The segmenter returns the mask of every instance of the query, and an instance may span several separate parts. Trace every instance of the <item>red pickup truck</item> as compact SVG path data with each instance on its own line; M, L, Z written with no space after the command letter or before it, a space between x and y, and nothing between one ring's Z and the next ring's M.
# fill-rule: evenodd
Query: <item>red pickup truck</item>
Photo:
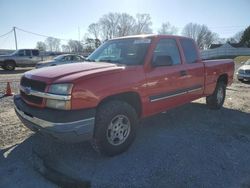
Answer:
M202 61L196 45L192 39L179 36L157 35L139 35L119 38L107 41L96 50L87 58L85 63L77 63L29 71L24 74L20 83L20 95L14 96L15 111L22 122L30 129L53 137L59 140L73 142L80 142L86 140L91 140L95 149L102 153L110 156L118 154L128 149L135 137L138 119L153 115L192 101L202 97L206 97L206 104L213 109L219 109L223 105L226 92L226 86L232 84L235 63L231 60L216 60Z

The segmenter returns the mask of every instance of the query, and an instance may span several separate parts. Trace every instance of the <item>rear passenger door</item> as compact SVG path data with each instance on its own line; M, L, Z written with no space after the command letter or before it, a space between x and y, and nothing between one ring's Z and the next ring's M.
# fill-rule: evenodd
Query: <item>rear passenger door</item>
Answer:
M204 77L205 79L204 73L205 75L204 69L204 65L199 57L198 53L198 49L196 47L194 40L186 38L180 38L180 43L184 58L183 59L183 70L185 70L185 78L186 86L188 89L188 100L193 100L200 97L203 93L204 87Z
M32 64L33 66L37 64L35 63L39 63L37 62L41 61L41 57L39 55L39 50L31 50L32 52Z
M148 104L149 108L147 108L146 114L152 114L163 111L181 104L186 100L182 97L185 95L186 85L185 79L182 73L183 69L183 65L181 60L180 51L176 39L170 38L163 38L158 41L154 50L151 65L151 69L146 73L147 81L147 95L149 99ZM170 57L172 64L162 65L163 66L158 65L154 65L155 60L160 57L160 58L166 56Z

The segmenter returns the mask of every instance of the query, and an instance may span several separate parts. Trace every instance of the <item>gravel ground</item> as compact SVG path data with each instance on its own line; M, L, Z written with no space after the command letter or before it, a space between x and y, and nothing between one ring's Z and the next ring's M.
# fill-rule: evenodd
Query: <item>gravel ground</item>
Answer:
M111 158L107 158L97 155L92 149L88 143L84 143L75 145L61 144L53 142L49 139L41 140L40 136L31 132L23 126L14 113L12 97L0 98L0 187L57 187L34 171L32 167L32 149L41 154L44 160L54 168L70 177L90 183L92 187L215 187L250 187L250 83L241 83L235 80L232 86L228 87L226 101L223 109L216 111L207 109L204 98L183 106L141 121L136 141L128 151L121 155ZM0 69L0 92L4 90L7 84L3 82L11 79L18 80L26 69L18 69L16 74L8 74ZM14 92L18 92L18 83L13 81L12 86Z

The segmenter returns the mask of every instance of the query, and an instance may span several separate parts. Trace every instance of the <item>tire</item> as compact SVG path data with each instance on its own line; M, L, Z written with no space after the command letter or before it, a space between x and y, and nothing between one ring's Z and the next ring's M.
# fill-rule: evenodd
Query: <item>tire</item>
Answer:
M223 82L218 82L216 86L215 90L213 94L207 97L206 98L206 103L210 109L219 109L223 106L226 94L226 84Z
M108 156L112 156L117 155L126 151L133 142L135 138L136 134L137 120L137 115L134 108L125 102L116 100L105 103L98 108L97 111L95 127L94 135L92 144L94 149L98 152L104 155Z
M15 70L16 64L15 66L15 62L11 61L7 61L7 63L6 61L4 66L5 70L11 71Z
M237 80L242 82L243 80L244 79L239 79Z
M4 70L6 70L4 65L3 65L0 67Z

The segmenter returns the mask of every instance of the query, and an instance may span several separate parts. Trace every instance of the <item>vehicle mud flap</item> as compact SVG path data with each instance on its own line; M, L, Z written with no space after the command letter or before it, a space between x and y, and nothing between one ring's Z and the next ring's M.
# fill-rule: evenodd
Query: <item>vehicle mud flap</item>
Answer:
M59 187L66 188L72 188L70 187L79 188L90 188L91 186L91 182L89 181L85 181L77 179L73 177L71 177L61 172L60 172L54 168L52 166L47 160L45 156L42 156L37 153L33 148L32 150L32 156L33 166L34 170L38 172L40 174L46 179L59 186Z

